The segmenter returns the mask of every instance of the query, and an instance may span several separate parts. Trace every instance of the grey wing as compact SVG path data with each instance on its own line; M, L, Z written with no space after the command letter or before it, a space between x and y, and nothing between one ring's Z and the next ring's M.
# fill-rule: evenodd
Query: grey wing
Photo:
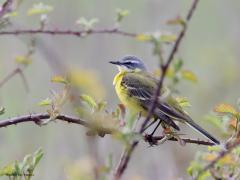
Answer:
M146 82L147 79L142 80L141 77L141 75L128 73L130 74L125 75L122 80L122 86L123 86L129 91L127 91L129 96L136 98L144 109L148 110L150 107L152 102L153 94L155 93L157 85L157 82L150 78L150 79L148 80L152 82ZM164 121L164 122L178 130L179 130L179 128L174 122L171 118L170 116L163 112L158 108L156 108L154 114L156 116L160 119Z
M158 108L165 114L174 119L183 120L187 120L191 119L187 114L182 111L171 106L165 102L161 102L158 104Z

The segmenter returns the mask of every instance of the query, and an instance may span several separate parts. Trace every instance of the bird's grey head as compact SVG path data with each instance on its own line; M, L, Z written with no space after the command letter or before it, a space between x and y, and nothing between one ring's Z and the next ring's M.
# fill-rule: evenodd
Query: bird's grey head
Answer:
M116 65L118 65L119 69L122 70L122 69L130 71L139 70L145 71L146 69L146 68L143 62L142 61L142 60L135 56L129 55L128 56L124 56L123 58L118 61L110 61L109 63Z

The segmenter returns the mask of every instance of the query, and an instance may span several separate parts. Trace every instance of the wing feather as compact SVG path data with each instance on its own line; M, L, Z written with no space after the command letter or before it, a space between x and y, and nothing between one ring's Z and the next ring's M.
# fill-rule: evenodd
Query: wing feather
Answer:
M157 86L157 80L155 79L151 76L147 74L133 73L128 73L123 77L122 82L121 81L123 87L127 89L128 95L135 98L140 104L144 109L148 110L151 104L153 96L156 90ZM163 120L166 123L171 126L178 130L179 130L179 128L171 118L168 114L163 111L161 111L157 108L154 113L158 118Z

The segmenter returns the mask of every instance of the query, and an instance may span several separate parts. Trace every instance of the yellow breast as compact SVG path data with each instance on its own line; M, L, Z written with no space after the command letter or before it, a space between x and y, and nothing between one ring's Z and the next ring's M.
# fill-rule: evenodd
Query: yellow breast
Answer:
M131 112L135 114L141 112L141 113L144 117L147 113L146 110L145 110L141 107L139 103L134 97L135 96L129 96L128 89L123 86L122 87L121 81L122 83L122 79L127 72L123 71L124 72L119 72L115 77L113 83L114 86L115 84L115 90L120 100Z

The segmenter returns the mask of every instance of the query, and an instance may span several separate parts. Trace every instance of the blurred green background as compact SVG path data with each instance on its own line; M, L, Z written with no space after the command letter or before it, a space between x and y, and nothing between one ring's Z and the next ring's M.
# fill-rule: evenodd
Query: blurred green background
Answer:
M240 27L239 21L240 13L240 1L234 0L201 0L190 24L187 34L179 50L178 55L183 58L185 67L192 70L198 76L198 84L193 84L182 81L178 87L182 96L187 97L193 106L188 110L195 120L218 138L220 136L216 129L209 125L204 118L218 102L225 102L235 104L236 100L240 95L240 77L239 73L240 65L239 59L240 55L239 47ZM115 35L92 35L84 39L71 36L59 36L37 35L37 47L36 52L33 56L33 62L24 72L29 85L30 91L26 92L21 80L18 75L12 79L0 89L0 105L6 107L6 112L0 119L31 113L43 112L45 108L38 107L37 103L50 95L50 89L58 90L59 86L55 85L50 82L51 77L59 73L57 65L53 63L49 67L49 62L61 61L68 66L94 72L105 88L105 94L102 98L108 100L108 109L113 110L119 102L112 85L112 80L117 70L107 62L129 54L133 54L141 57L151 70L155 70L157 66L157 58L152 55L152 46L127 37ZM89 150L85 135L85 129L77 125L60 122L55 122L41 128L31 123L21 124L0 129L0 167L16 159L22 159L25 154L31 153L41 146L45 152L44 157L36 171L34 179L47 179L56 180L67 179L66 170L70 164L79 164L86 169L89 155ZM113 27L116 8L128 9L131 13L124 20L120 28L127 31L140 33L145 32L163 31L178 32L176 28L166 26L166 21L179 15L185 15L192 1L188 0L177 1L173 0L90 0L42 0L41 2L54 6L54 10L49 15L50 22L45 29L80 29L75 23L79 17L93 18L97 17L100 21L96 26L98 28ZM134 154L123 179L177 179L177 177L186 178L186 169L198 150L206 148L196 145L189 145L182 147L175 143L168 142L163 145L149 148L146 143L141 143ZM15 56L23 54L27 51L26 45L32 36L0 36L0 77L4 77L16 67L14 60ZM38 16L27 16L26 11L35 3L40 2L33 0L24 0L19 9L18 16L12 18L12 26L8 28L34 29L39 26ZM109 153L113 153L113 161L116 165L122 150L121 144L107 136L103 138L97 138L100 161L104 162ZM184 133L190 134L195 137L202 137L186 127L181 126ZM68 107L64 107L66 114L71 113ZM168 51L164 51L164 55L168 56Z

